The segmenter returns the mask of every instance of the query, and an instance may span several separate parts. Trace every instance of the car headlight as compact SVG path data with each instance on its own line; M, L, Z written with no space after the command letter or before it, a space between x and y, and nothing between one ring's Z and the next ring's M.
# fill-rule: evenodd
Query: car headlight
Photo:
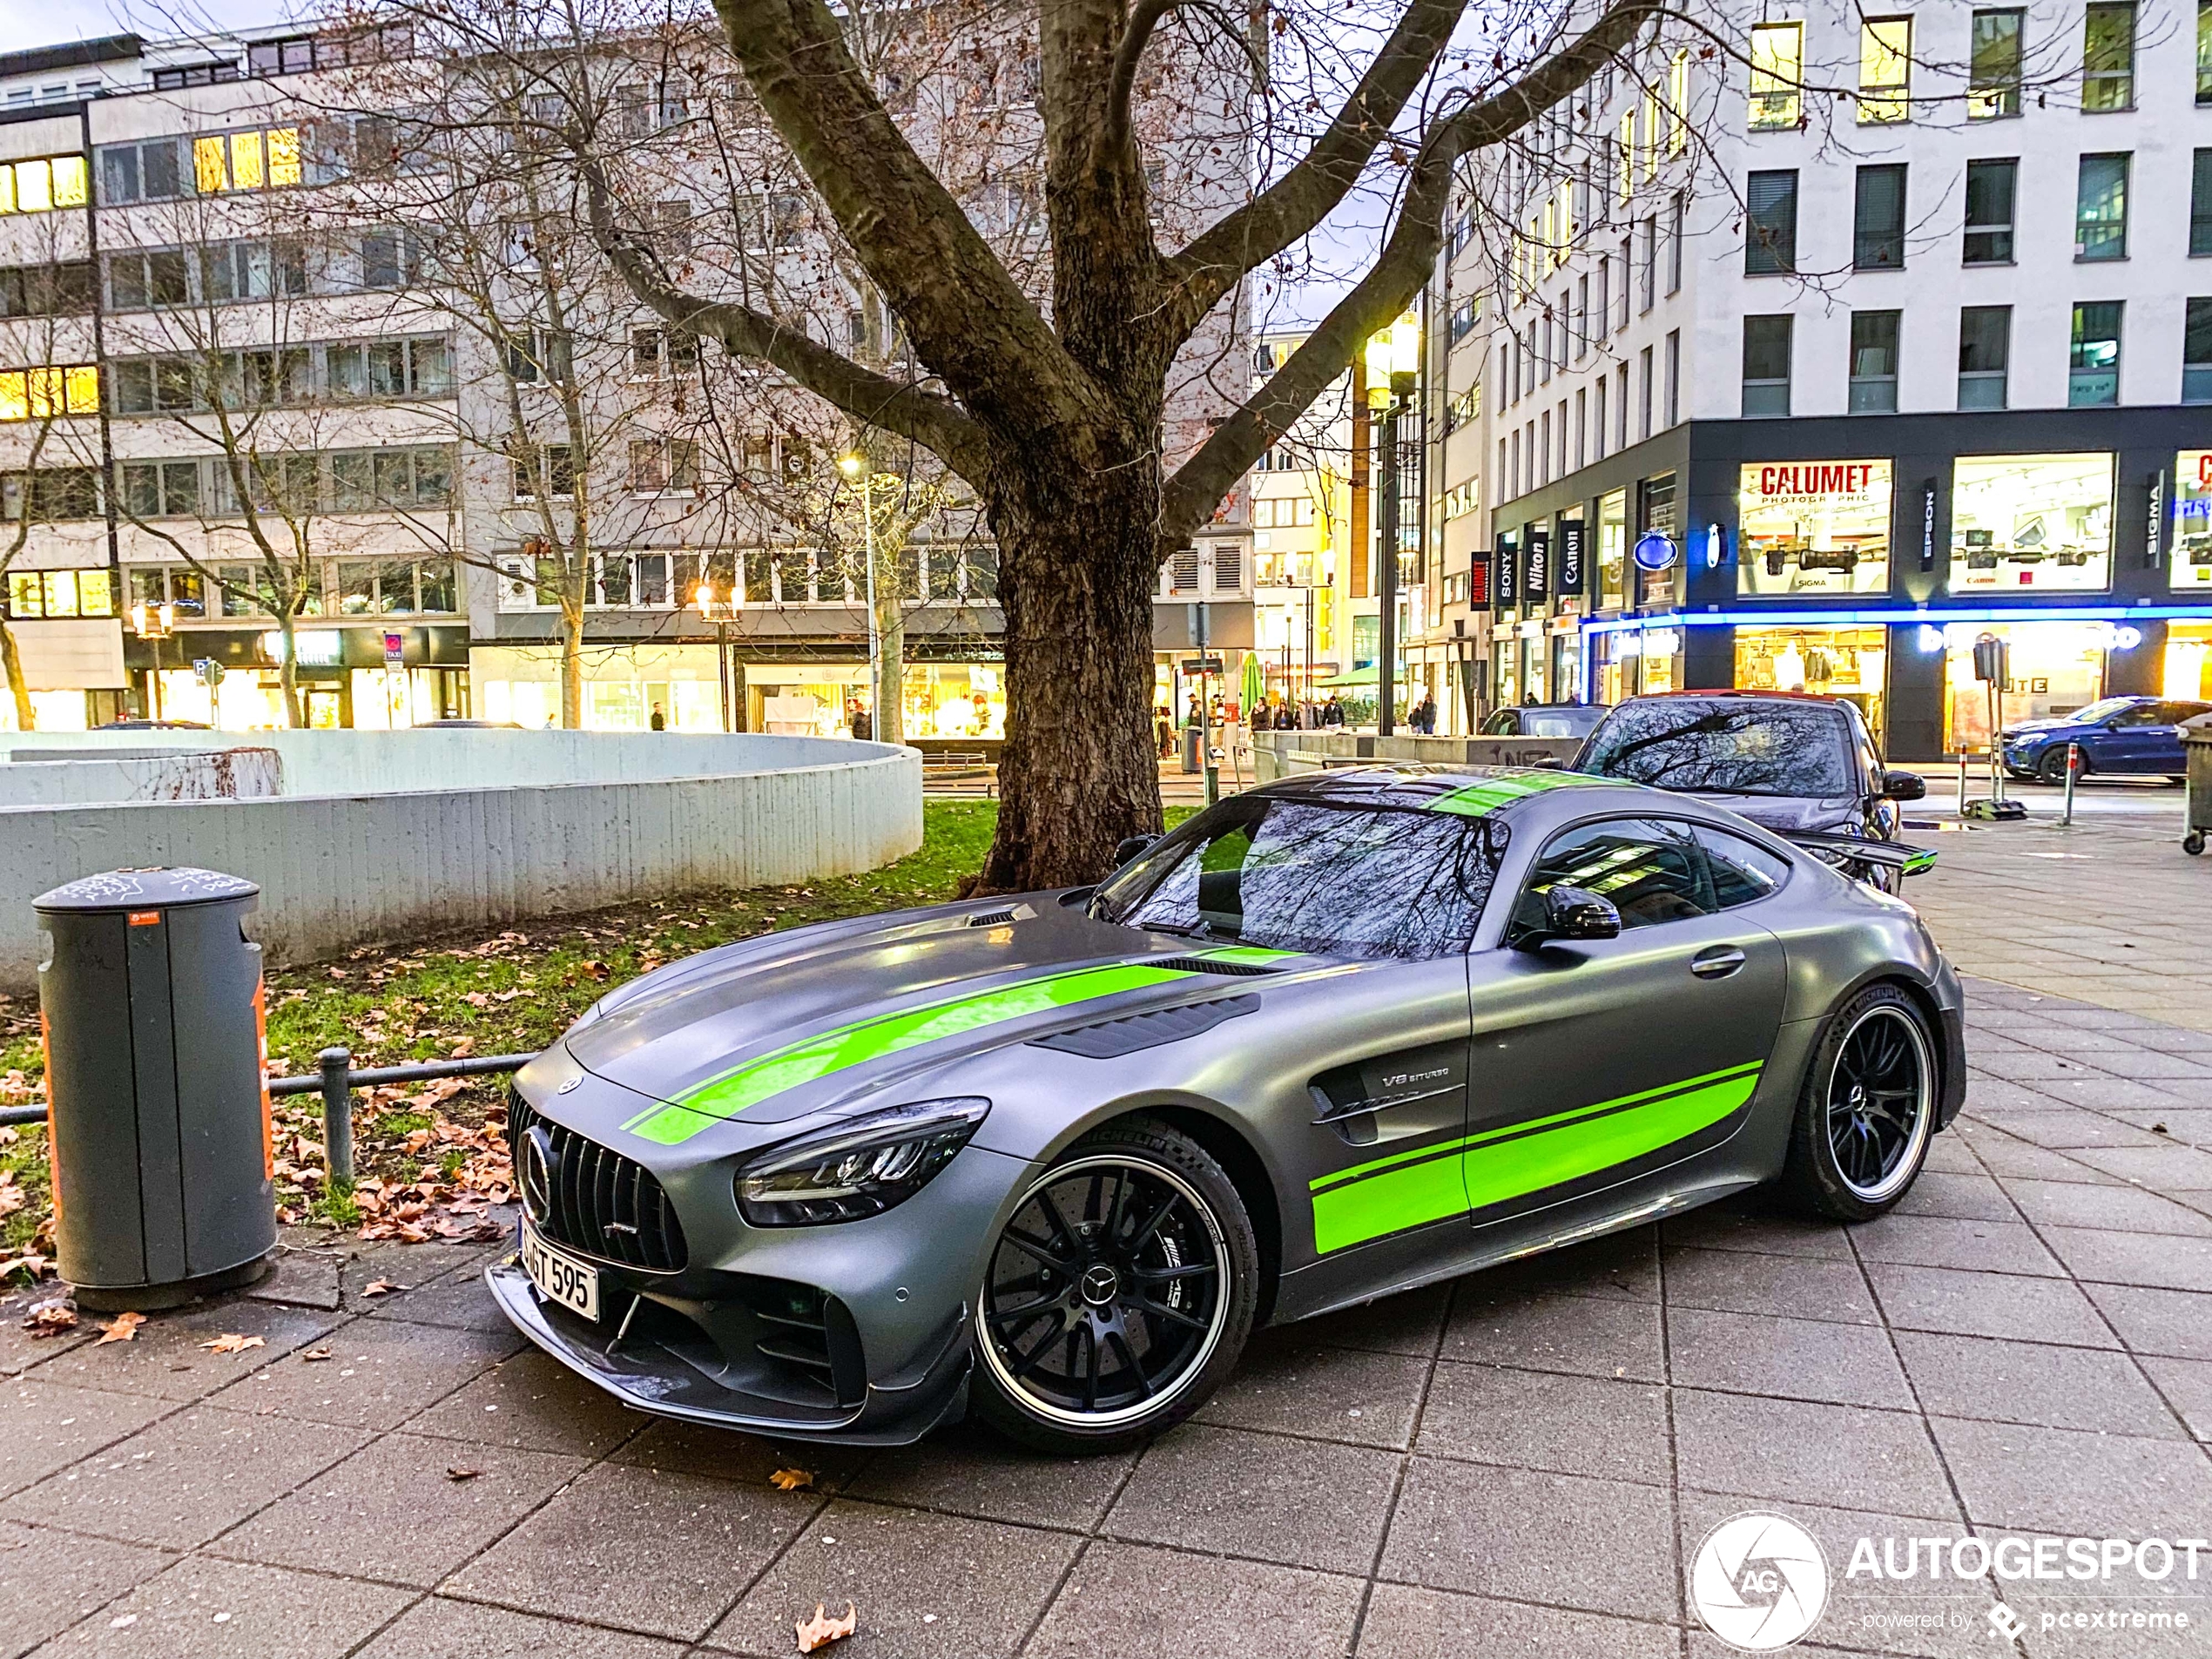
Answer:
M979 1097L959 1097L911 1103L855 1118L780 1145L739 1168L734 1183L738 1210L749 1224L763 1227L819 1224L867 1217L894 1208L921 1190L951 1161L984 1121L990 1102Z

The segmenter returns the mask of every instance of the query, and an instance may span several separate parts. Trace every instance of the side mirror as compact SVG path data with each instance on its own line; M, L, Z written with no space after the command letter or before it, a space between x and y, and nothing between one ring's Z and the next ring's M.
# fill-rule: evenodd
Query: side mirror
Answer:
M1926 793L1925 780L1918 773L1895 769L1885 769L1881 776L1881 797L1898 802L1908 802L1924 799Z
M1115 868L1119 869L1143 854L1163 838L1156 834L1142 834L1123 839L1117 844L1115 858Z
M1613 902L1584 888L1561 885L1550 887L1544 894L1545 920L1541 928L1527 931L1512 941L1516 949L1534 949L1553 941L1611 939L1621 933L1620 915Z

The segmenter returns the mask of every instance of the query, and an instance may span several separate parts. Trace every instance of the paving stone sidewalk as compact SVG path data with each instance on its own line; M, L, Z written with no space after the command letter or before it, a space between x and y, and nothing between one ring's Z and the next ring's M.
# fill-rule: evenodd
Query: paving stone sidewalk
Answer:
M153 1318L130 1345L33 1339L0 1325L0 1654L401 1657L783 1655L817 1602L860 1608L846 1659L889 1656L1720 1656L1685 1608L1683 1561L1717 1520L1753 1507L1794 1517L1824 1541L1837 1590L1812 1643L1939 1659L2005 1652L1984 1622L1999 1589L2030 1623L2081 1586L1873 1586L1842 1578L1854 1538L1965 1532L2206 1536L2212 1520L2212 1036L2128 1014L1975 982L1969 1113L1898 1214L1856 1230L1800 1224L1747 1203L1716 1209L1259 1339L1238 1378L1193 1422L1140 1454L1070 1463L1032 1459L965 1430L896 1453L799 1452L631 1415L519 1344L478 1284L486 1251L295 1251L266 1293ZM2201 1582L2168 1581L2156 1608L2190 1615L2186 1633L2028 1632L2028 1656L2212 1654L2212 1560ZM813 1491L777 1492L766 1474L793 1461L817 1473ZM1959 1627L1903 1630L1865 1622L1933 1610ZM266 1345L225 1357L199 1345L225 1332L262 1336Z

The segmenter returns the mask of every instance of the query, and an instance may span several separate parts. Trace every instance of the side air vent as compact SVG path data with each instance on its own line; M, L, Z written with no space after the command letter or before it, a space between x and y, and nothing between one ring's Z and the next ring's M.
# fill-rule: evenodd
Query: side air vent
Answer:
M981 927L1010 923L1016 920L1015 912L1010 908L972 914L966 918L966 926L969 927Z
M1034 1041L1033 1045L1096 1059L1111 1059L1204 1033L1235 1017L1258 1011L1262 999L1248 995L1146 1012L1081 1027Z
M1177 955L1147 962L1146 966L1184 972L1199 973L1233 977L1265 977L1278 971L1275 968L1249 962Z

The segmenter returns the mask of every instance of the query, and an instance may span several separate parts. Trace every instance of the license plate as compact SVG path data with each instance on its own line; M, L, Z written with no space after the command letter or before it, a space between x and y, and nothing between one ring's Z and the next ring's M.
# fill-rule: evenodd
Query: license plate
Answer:
M525 1269L535 1285L546 1297L595 1323L599 1319L598 1270L561 1251L542 1241L525 1217L521 1230L521 1257Z

